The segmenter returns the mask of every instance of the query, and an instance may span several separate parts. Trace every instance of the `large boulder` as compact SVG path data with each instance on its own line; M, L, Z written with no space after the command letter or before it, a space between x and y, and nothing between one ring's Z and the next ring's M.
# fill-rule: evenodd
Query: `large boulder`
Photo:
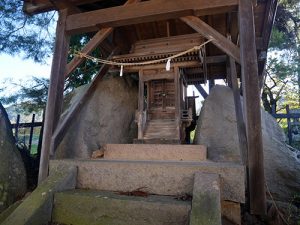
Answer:
M197 125L195 137L195 143L207 145L208 149L208 158L213 161L232 162L241 162L238 137L233 94L229 87L217 85L212 90L203 105ZM300 163L297 155L297 151L292 151L289 146L285 143L286 137L283 131L273 117L262 109L261 111L264 157L265 177L270 191L276 199L286 201L291 201L296 195L300 193Z
M21 198L25 194L27 189L26 172L21 156L17 148L16 148L12 132L11 125L6 112L0 102L0 213L6 208L17 200Z
M105 143L132 143L133 139L137 137L137 127L135 123L135 110L137 109L138 97L138 88L136 82L129 77L114 77L110 76L100 82L88 100L84 103L80 112L73 120L71 125L66 135L56 152L56 158L90 158L93 151L100 149ZM73 93L67 108L70 108L77 102L82 94L89 86L82 86ZM68 109L65 110L64 116L68 115Z

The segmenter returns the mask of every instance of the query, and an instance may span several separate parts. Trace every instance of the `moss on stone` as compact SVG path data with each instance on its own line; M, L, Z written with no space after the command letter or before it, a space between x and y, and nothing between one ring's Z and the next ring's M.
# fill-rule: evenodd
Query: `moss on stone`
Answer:
M38 186L36 190L22 202L22 203L1 225L36 225L47 224L51 219L53 197L54 191L59 191L76 187L75 186L76 174L76 167L72 167L68 168L60 168L49 176L42 184Z

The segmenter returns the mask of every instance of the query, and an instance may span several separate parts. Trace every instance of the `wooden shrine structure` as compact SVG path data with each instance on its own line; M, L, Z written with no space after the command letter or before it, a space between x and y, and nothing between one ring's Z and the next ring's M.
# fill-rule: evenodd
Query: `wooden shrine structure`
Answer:
M244 163L248 169L248 180L250 208L253 214L265 214L266 204L260 106L260 87L264 72L268 44L277 6L277 0L151 0L145 1L128 0L24 0L24 11L31 15L56 10L60 13L57 25L56 41L52 67L46 112L39 179L41 181L47 177L49 160L67 130L73 116L79 111L83 101L87 98L89 91L85 93L78 105L73 107L69 117L60 120L63 100L64 81L85 59L81 57L76 57L68 63L67 58L69 46L69 39L71 35L87 33L94 36L80 52L90 54L95 48L99 48L106 58L120 62L140 62L164 58L211 40L205 47L201 54L197 52L190 53L172 60L170 70L166 72L166 62L150 65L124 66L124 74L131 72L139 74L139 101L137 114L138 130L137 140L143 142L159 137L176 142L182 142L184 135L182 131L189 125L192 117L186 92L187 85L198 85L209 80L212 84L215 79L225 79L234 92L240 144ZM113 66L103 65L91 85L92 89L109 70L116 70ZM244 104L245 119L243 118L238 81L240 78ZM160 120L159 125L154 123Z

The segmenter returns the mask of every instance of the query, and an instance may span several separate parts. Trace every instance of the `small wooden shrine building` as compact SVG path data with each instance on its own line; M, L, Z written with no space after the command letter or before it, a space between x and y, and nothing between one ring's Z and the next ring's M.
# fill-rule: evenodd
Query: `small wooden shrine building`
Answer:
M63 99L64 81L69 74L76 69L95 48L100 48L109 61L119 63L115 65L103 64L98 74L93 82L97 82L110 70L122 70L124 74L131 72L139 74L139 103L136 117L138 124L138 133L137 142L144 143L160 138L171 142L180 143L184 140L184 129L188 126L193 117L192 107L194 98L188 98L186 91L187 85L195 85L205 94L200 85L207 81L213 84L215 79L224 79L234 92L240 144L244 162L248 169L249 202L252 214L264 214L266 206L260 107L260 90L263 77L269 40L277 5L277 0L129 0L24 0L24 11L29 14L35 14L55 10L59 11L55 47L46 112L39 179L43 180L47 176L49 158L67 130L72 118L80 109L80 103L72 109L71 117L60 120ZM75 57L71 62L67 63L70 35L90 33L95 35L81 51L81 57ZM240 89L244 98L244 119L240 99ZM202 48L192 49L198 45ZM185 54L180 54L192 48ZM151 129L144 130L146 126ZM239 89L239 80L241 84Z

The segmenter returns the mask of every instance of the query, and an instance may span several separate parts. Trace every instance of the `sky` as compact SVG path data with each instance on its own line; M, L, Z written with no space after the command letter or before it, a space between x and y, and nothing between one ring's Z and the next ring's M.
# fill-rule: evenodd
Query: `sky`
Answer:
M27 79L33 76L43 77L48 78L50 77L51 65L51 60L50 57L46 65L36 63L32 60L28 59L29 60L25 60L20 57L16 56L12 56L5 54L0 54L0 82L7 78L18 79Z
M18 86L13 84L23 84L34 76L37 77L49 78L51 69L51 58L48 59L46 64L41 64L37 63L30 59L24 59L20 56L12 56L5 54L0 54L0 90L5 87L5 91L1 92L0 93L1 96L8 96L13 93L18 91Z

